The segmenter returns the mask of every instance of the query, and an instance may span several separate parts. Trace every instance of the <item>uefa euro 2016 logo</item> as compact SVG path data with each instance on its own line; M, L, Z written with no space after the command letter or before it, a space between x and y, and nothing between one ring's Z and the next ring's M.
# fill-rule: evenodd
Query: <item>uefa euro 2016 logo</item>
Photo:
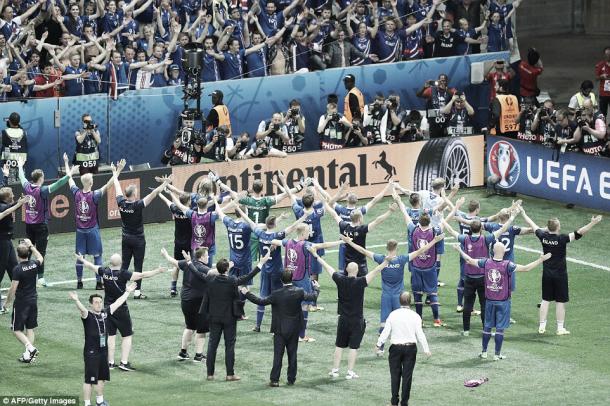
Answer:
M488 168L491 175L496 177L499 179L497 183L498 186L504 188L509 188L515 185L520 175L520 161L516 150L510 143L503 141L498 141L489 149L488 164Z

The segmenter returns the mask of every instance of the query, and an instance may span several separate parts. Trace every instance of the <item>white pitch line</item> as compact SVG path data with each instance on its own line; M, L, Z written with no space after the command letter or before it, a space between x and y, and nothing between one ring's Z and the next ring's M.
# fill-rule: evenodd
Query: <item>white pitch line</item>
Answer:
M610 267L584 261L576 258L566 257L567 262L569 262L594 268L610 272ZM514 245L514 248L527 252L539 254L542 254L542 251L518 245ZM63 281L52 282L48 283L48 286L53 286L74 283L78 280L67 280ZM367 249L374 248L380 248L385 247L385 244L379 244L367 246ZM332 250L326 250L326 253L338 253L337 248ZM85 278L83 282L96 280L94 278ZM446 237L445 240L453 240L453 237ZM399 242L398 245L406 245L406 242ZM10 288L2 288L0 291L6 291Z

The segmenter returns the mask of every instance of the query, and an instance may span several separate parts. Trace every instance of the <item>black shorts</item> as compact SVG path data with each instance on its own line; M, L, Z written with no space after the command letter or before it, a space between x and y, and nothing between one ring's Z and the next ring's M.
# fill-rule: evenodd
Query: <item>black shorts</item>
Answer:
M127 337L133 335L132 322L129 310L127 306L123 305L117 309L114 313L108 315L107 331L109 336L113 336L117 334L117 330L119 331L122 337Z
M357 319L350 319L339 315L338 321L335 346L341 348L346 348L349 346L350 349L359 349L366 327L366 322L363 318Z
M11 331L22 331L25 329L33 329L38 326L37 319L37 301L27 302L23 303L19 302L15 302L13 306L13 311L11 319Z
M184 258L182 254L182 250L183 251L190 253L191 249L190 242L186 245L182 244L174 244L174 259L179 260L183 260Z
M92 355L85 355L84 358L85 370L84 383L94 385L98 383L98 381L110 381L110 374L108 362L108 356L106 351L100 353Z
M561 303L565 303L569 302L568 278L567 274L555 276L543 273L542 280L542 299L545 301L555 301Z

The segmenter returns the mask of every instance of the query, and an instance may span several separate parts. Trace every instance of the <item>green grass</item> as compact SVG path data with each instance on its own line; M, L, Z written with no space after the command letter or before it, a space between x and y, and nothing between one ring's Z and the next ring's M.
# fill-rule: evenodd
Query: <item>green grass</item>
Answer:
M418 405L468 405L489 403L523 405L607 405L610 399L610 368L607 360L610 353L609 307L610 275L607 271L569 263L570 293L566 324L572 336L555 337L554 307L551 308L546 336L537 335L537 303L540 297L540 268L518 276L518 290L513 298L513 316L518 322L507 331L503 352L509 357L501 362L481 361L477 358L480 347L479 323L473 319L473 335L461 338L461 315L455 313L455 288L458 276L457 254L448 249L440 275L448 286L440 288L441 316L448 324L444 329L425 328L433 355L430 359L420 357L416 367L412 391L412 403ZM179 301L168 297L169 274L143 282L150 299L145 301L129 300L135 333L131 361L139 370L133 373L112 372L104 395L112 405L164 405L170 402L182 405L383 405L389 403L390 391L387 358L376 358L373 351L379 318L380 287L378 278L366 292L365 314L369 324L355 369L361 377L358 381L330 380L327 375L331 365L336 325L336 289L326 273L321 279L322 290L319 302L327 310L310 314L309 334L318 340L314 343L300 345L297 386L272 389L266 386L272 362L272 336L267 333L250 333L256 308L250 303L245 307L250 320L239 323L236 350L236 372L243 378L239 383L206 382L202 365L176 361L183 324ZM21 365L16 360L23 350L8 329L9 315L0 316L0 395L62 395L81 396L83 331L78 312L67 296L73 285L60 285L39 290L39 325L36 344L42 353L35 365ZM532 218L542 224L551 216L560 216L564 232L571 231L590 220L591 211L578 209L568 210L561 205L544 200L524 198L524 206ZM74 234L51 236L47 259L47 280L54 281L74 279L73 250ZM605 220L587 236L569 247L568 256L599 264L607 264L610 223ZM173 223L146 225L147 247L146 270L163 263L159 251L162 245L170 249L173 243ZM368 247L383 244L389 238L405 239L405 228L400 217L395 215L368 236ZM511 202L498 196L486 200L478 189L460 193L468 198L481 198L483 214L492 213ZM120 248L120 229L107 229L102 231L106 258ZM217 224L218 258L227 255L227 240L224 226ZM323 223L326 241L337 239L338 229L328 215ZM488 376L489 383L471 390L463 386L463 380ZM517 245L540 249L538 241L532 236L517 238ZM516 262L524 264L536 259L536 254L517 250ZM217 360L218 378L224 375L224 351L222 343ZM369 221L385 209L387 202L381 202L367 217ZM92 291L93 282L88 282L80 295L82 299ZM268 331L271 316L267 310L262 331ZM427 307L424 311L425 322L430 326L431 312ZM336 264L337 254L327 254L328 263Z

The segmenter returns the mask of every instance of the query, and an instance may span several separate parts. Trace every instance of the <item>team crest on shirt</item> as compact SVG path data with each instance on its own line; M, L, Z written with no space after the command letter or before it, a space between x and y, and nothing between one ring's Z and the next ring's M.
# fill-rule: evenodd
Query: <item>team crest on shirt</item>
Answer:
M287 253L287 258L290 263L294 263L297 261L298 255L296 251L292 248L290 248Z
M417 245L418 249L423 247L428 244L429 241L428 241L424 239L420 239L417 241ZM418 256L419 259L424 260L425 260L431 256L426 252L425 252Z
M27 203L30 209L35 209L36 207L36 202L37 202L35 197L31 195Z
M490 290L495 291L500 291L502 288L500 284L502 277L501 273L497 270L496 269L492 269L488 274L488 278L492 285L488 286Z
M206 235L206 228L202 225L197 225L194 230L195 235L199 238L204 238Z
M81 200L79 203L79 211L84 214L88 213L89 211L89 205L85 200Z

